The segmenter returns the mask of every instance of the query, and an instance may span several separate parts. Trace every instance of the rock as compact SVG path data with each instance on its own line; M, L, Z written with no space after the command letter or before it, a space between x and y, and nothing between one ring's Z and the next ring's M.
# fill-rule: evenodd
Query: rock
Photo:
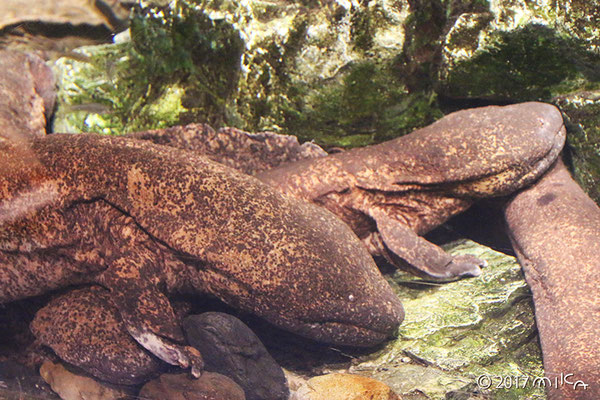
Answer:
M596 203L600 205L600 154L597 144L600 140L600 93L596 91L580 91L559 96L554 99L555 104L563 111L568 131L567 139L568 151L576 180Z
M82 24L93 25L113 24L117 18L117 13L126 18L126 12L121 6L119 0L102 0L91 2L88 0L51 0L40 2L31 2L27 0L3 0L3 10L9 11L0 14L0 29L4 29L19 24L30 22L41 22L45 23L78 25Z
M284 369L284 373L286 378L287 384L290 391L290 400L305 400L301 397L307 397L300 393L301 388L304 393L305 392L305 388L307 384L308 378L302 376L292 371Z
M13 51L0 51L0 138L8 139L12 141L17 141L36 136L42 136L46 134L46 125L53 111L55 100L55 84L51 69L45 65L44 61L37 56Z
M232 126L254 132L266 130L298 136L301 141L314 139L321 145L353 146L386 140L425 125L442 115L431 92L409 93L395 65L395 58L402 50L403 39L402 24L406 15L406 6L400 2L328 2L326 6L313 2L266 3L254 0L243 3L232 1L202 3L196 0L178 1L178 12L166 8L145 9L133 19L131 44L80 49L92 62L63 59L56 63L66 104L59 108L55 126L56 131L98 131L115 134L153 129L192 122L207 122L214 126ZM82 108L91 103L104 105L104 112L86 111ZM185 40L180 40L184 29L188 34Z
M166 399L173 400L244 400L245 398L243 389L230 379L225 376L215 373L205 371L199 379L193 379L187 374L163 374L158 378L145 384L139 393L139 397L148 400L162 400Z
M461 14L458 18L442 49L444 61L440 67L440 91L446 96L454 98L473 98L516 102L532 100L550 101L556 96L568 93L579 87L585 87L587 82L597 81L598 72L593 65L598 63L600 56L579 39L564 32L565 28L554 26L532 14L501 29L502 23L498 21L503 14L486 12L485 17L480 14ZM465 45L474 47L465 49Z
M503 398L523 398L544 394L543 388L529 386L523 387L514 385L497 388L498 380L494 381L495 385L487 387L484 383L478 386L478 377L513 376L543 377L541 353L537 340L531 293L524 279L521 267L514 258L469 241L458 241L443 247L452 255L471 254L486 260L488 264L479 277L440 285L432 285L415 279L410 275L398 272L394 273L392 285L406 306L407 316L400 328L398 338L375 359L352 367L350 372L366 375L387 383L397 393L402 396L421 391L432 399L445 399L448 393L470 393L483 392Z
M401 400L388 386L381 382L374 379L358 375L334 373L315 377L308 380L306 387L299 390L297 396L300 398L304 397L310 400L376 400Z
M169 127L180 123L207 122L214 126L223 126L225 107L237 89L236 83L240 68L240 58L244 45L237 30L223 19L211 19L202 10L189 7L188 3L184 2L172 9L167 7L145 11L132 19L131 38L144 37L142 41L77 49L80 60L62 58L56 65L59 71L71 70L70 76L61 74L59 84L63 93L69 93L68 103L58 109L54 127L55 131L66 132L90 131L94 132L118 134ZM163 32L165 19L169 19L169 32Z
M99 382L87 376L77 374L68 370L61 364L57 364L47 361L40 367L40 374L42 377L63 400L112 400L126 398L133 394L133 390L129 388L120 388L116 386Z
M283 400L288 398L289 392L283 371L270 355L258 338L246 325L236 318L227 314L215 312L208 312L198 315L189 316L185 319L183 326L189 343L201 352L207 370L217 372L230 377L245 390L247 400Z
M127 27L130 7L125 0L49 0L33 2L25 0L2 0L2 12L0 16L0 49L9 49L30 52L34 52L45 59L55 59L63 55L76 56L72 49L85 45L112 42L112 33L121 31Z

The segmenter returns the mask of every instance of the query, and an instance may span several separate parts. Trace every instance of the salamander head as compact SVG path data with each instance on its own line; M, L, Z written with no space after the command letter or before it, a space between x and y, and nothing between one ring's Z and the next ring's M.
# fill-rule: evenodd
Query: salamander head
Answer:
M431 125L392 142L398 148L394 151L404 154L403 162L410 158L414 164L409 177L417 183L439 185L443 185L456 194L475 198L506 195L530 184L542 175L557 158L564 144L566 132L560 111L552 105L538 102L529 102L505 106L493 106L463 110L450 114ZM389 177L392 182L402 183L406 178L397 177L393 179ZM405 174L401 168L395 173L400 175Z
M190 153L124 138L99 137L94 135L61 136L56 134L44 140L42 154L61 152L59 170L72 172L69 187L83 187L89 190L79 196L102 193L106 201L128 214L145 232L165 245L187 264L195 267L194 274L174 277L173 285L198 293L211 293L234 307L253 313L280 327L318 340L341 344L370 345L381 342L393 335L404 317L400 302L382 276L363 243L357 238L348 226L331 213L312 204L288 197L256 179ZM86 160L85 164L78 164L76 160Z
M250 267L232 269L223 265L221 270L212 269L201 280L211 282L207 289L232 305L253 313L281 328L312 339L341 345L368 346L380 343L394 336L405 315L400 301L380 273L368 251L348 227L331 213L314 205L287 198L288 205L278 210L294 210L294 220L287 220L285 232L276 230L270 232L274 241L272 248L265 240L258 244L270 247L264 258ZM240 247L234 245L228 249L222 248L220 256L227 258L228 251L236 251L240 266L244 258L239 256ZM255 233L248 233L244 246L253 246ZM285 221L291 215L281 215Z

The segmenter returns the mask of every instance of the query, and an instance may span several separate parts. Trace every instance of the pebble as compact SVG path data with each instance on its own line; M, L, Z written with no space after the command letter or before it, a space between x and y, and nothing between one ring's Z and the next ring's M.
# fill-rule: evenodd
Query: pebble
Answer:
M194 379L188 373L178 374L163 374L158 378L145 384L139 393L139 397L147 400L246 400L243 389L229 378L220 374L209 372L204 372L199 379Z
M401 398L396 394L384 383L374 379L358 375L337 373L333 373L325 375L314 377L308 380L305 385L297 390L291 398L300 400L401 400Z
M208 312L198 315L192 315L185 319L183 325L189 344L197 348L203 356L206 370L217 372L230 377L245 390L247 400L288 400L289 392L283 370L269 354L257 336L240 320L228 314L215 312Z
M131 389L127 388L121 388L113 385L102 383L86 376L77 374L66 369L62 364L45 361L40 368L40 375L63 400L113 400L131 397L133 393Z

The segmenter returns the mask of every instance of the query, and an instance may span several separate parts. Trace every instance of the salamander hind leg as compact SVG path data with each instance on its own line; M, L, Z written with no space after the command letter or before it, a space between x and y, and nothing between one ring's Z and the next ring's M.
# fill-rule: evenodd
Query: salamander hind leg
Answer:
M61 359L79 367L98 378L112 383L128 385L142 383L160 372L161 364L159 360L140 347L126 331L118 315L118 311L111 303L109 292L97 285L80 289L72 290L53 299L44 307L38 311L30 326L32 332L41 343L51 348Z

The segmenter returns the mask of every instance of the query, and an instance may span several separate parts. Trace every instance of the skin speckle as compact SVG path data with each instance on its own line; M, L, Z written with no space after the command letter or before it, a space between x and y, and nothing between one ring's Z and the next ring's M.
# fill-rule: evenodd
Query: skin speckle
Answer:
M136 384L144 381L161 370L161 364L157 359L142 349L129 335L123 335L125 329L116 309L110 301L110 293L96 285L88 288L73 290L52 300L37 313L31 325L32 331L41 342L51 347L65 361L77 364L91 372L99 378L122 384ZM97 321L103 322L100 326Z

